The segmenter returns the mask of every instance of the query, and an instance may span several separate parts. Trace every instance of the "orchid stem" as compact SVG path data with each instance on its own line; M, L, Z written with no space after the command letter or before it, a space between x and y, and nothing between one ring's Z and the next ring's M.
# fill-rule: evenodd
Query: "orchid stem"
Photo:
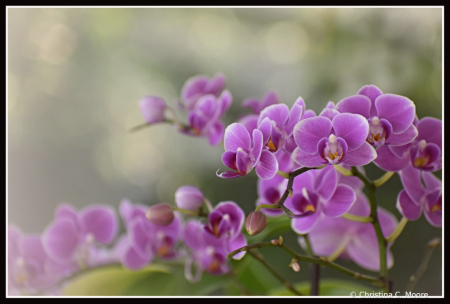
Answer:
M149 123L145 122L146 123L143 123L134 127L127 131L130 133L133 133L138 131L147 127L149 127L157 123ZM159 122L158 123L175 123L174 121L169 119L166 119Z
M346 219L358 222L366 223L370 223L373 222L374 219L370 216L357 216L352 214L347 213L342 215L342 217Z
M364 275L353 271L334 263L329 261L325 258L322 257L320 258L300 255L298 254L290 248L286 246L283 242L274 244L270 242L264 242L262 243L257 243L245 246L235 250L231 252L227 255L227 258L231 258L238 253L243 251L247 251L249 253L254 249L266 247L280 247L284 250L294 258L301 262L312 263L332 268L340 272L353 277L360 280L371 282L376 284L380 284L380 283L384 285L384 281L378 278L373 277Z
M289 173L287 172L282 171L278 170L276 174L286 179L289 179Z
M374 181L373 183L376 189L382 185L390 179L395 173L396 172L386 172L382 177Z
M211 202L206 198L204 198L204 202L208 210L208 212L212 212L213 210L213 208Z
M265 209L279 209L282 207L276 204L261 204L256 207L255 211L259 211L259 210L264 208Z
M384 237L378 217L376 198L375 192L376 188L374 184L364 175L360 172L358 170L356 167L352 166L351 169L352 174L360 179L368 189L368 196L370 204L370 215L373 219L372 224L374 228L377 238L379 247L380 265L380 275L384 283L384 287L387 292L390 292L389 287L390 286L388 278L387 257L387 242Z
M346 176L352 176L354 175L351 170L346 169L339 165L334 165L334 168L343 175Z
M315 296L319 295L320 277L320 265L314 264L313 264L311 268L311 275L310 280L311 284L310 295ZM305 241L306 246L308 255L312 257L314 256L314 255L311 244L309 238L307 234L304 234L303 237Z
M208 215L202 211L200 207L199 210L200 211L195 211L191 210L183 209L176 207L172 207L172 210L175 210L188 215L197 216L201 216L205 217Z
M430 259L434 250L437 246L441 245L441 241L439 238L435 238L429 242L424 257L415 274L411 276L408 284L406 288L406 292L412 292L416 284L422 275L426 270Z
M292 292L295 294L300 296L303 295L303 294L298 291L287 281L273 268L268 264L262 256L251 251L248 251L248 255L249 254L256 259L268 269L272 274Z
M322 169L326 165L321 165L323 166L309 168L305 167L299 169L288 173L280 171L276 172L280 175L278 172L283 172L280 174L288 174L289 178L288 183L286 189L280 200L275 204L280 206L288 217L290 217L294 216L294 213L286 207L284 205L285 200L286 201L287 197L292 197L293 193L293 184L295 177L301 174L310 170L318 169Z
M387 243L390 243L394 241L401 233L406 225L408 221L408 219L404 217L403 217L397 226L394 230L386 239Z

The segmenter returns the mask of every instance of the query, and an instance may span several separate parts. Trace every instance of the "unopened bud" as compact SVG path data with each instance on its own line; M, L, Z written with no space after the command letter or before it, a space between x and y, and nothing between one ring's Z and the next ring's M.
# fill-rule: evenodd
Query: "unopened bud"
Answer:
M146 213L146 217L151 223L162 226L166 226L170 224L174 219L174 214L172 208L169 204L163 203L159 204L157 204L149 208Z
M165 119L164 113L167 107L166 103L162 98L155 96L146 96L140 100L139 105L142 114L146 122L150 124L160 122Z
M175 198L176 206L179 208L188 210L197 211L202 204L204 199L202 192L198 188L191 186L183 186L178 188L175 194Z
M271 243L274 245L278 245L279 244L279 240L274 239L270 241L272 242Z
M290 262L289 267L293 267L292 268L295 272L299 272L300 270L300 265L298 264L296 259L292 259L291 264Z
M259 234L265 228L267 224L267 220L265 215L262 212L258 211L252 211L248 216L246 220L246 229L249 234L253 236L254 235Z

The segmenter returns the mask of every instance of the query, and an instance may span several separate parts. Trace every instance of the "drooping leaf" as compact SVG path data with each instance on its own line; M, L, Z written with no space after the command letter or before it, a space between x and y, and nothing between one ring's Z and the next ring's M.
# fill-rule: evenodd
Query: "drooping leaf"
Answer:
M157 274L163 273L168 274L171 270L168 266L156 264L152 264L142 269L137 271L128 270L120 265L104 267L99 268L86 271L86 273L81 274L72 279L64 289L62 294L69 296L108 296L123 295L127 288L139 281L141 281Z

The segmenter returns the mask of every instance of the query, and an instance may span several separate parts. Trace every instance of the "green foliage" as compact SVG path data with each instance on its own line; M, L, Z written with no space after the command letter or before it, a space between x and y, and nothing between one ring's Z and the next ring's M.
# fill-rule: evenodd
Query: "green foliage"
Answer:
M356 292L357 296L361 291L374 292L378 292L378 288L374 287L374 288L343 280L328 279L324 279L320 281L319 296L350 296L350 292ZM295 295L283 286L278 288L272 289L269 293L270 295L279 296L290 296ZM310 283L306 281L294 285L295 288L305 295L309 295L310 291Z

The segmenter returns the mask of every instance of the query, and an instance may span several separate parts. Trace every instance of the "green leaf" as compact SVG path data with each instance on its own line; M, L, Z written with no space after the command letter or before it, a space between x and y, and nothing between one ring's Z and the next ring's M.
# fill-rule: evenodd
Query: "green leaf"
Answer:
M207 295L218 290L231 283L229 278L226 276L214 276L203 273L201 280L194 283L187 281L184 275L184 267L178 267L171 273L157 273L138 281L136 281L124 291L123 295L130 295L143 296L147 295L156 296L184 296Z
M360 291L377 292L378 288L362 285L352 282L342 280L330 279L324 279L320 281L319 296L350 296L350 292L356 292L357 295ZM310 281L305 281L293 285L295 288L305 295L310 295ZM290 296L295 295L284 287L271 289L269 294L279 296Z
M63 290L63 294L69 296L104 296L123 295L127 289L138 281L141 281L157 274L165 273L169 273L171 269L167 266L155 264L152 264L142 269L137 271L128 270L120 265L102 267L86 271L85 273L78 275L70 281L69 285Z

